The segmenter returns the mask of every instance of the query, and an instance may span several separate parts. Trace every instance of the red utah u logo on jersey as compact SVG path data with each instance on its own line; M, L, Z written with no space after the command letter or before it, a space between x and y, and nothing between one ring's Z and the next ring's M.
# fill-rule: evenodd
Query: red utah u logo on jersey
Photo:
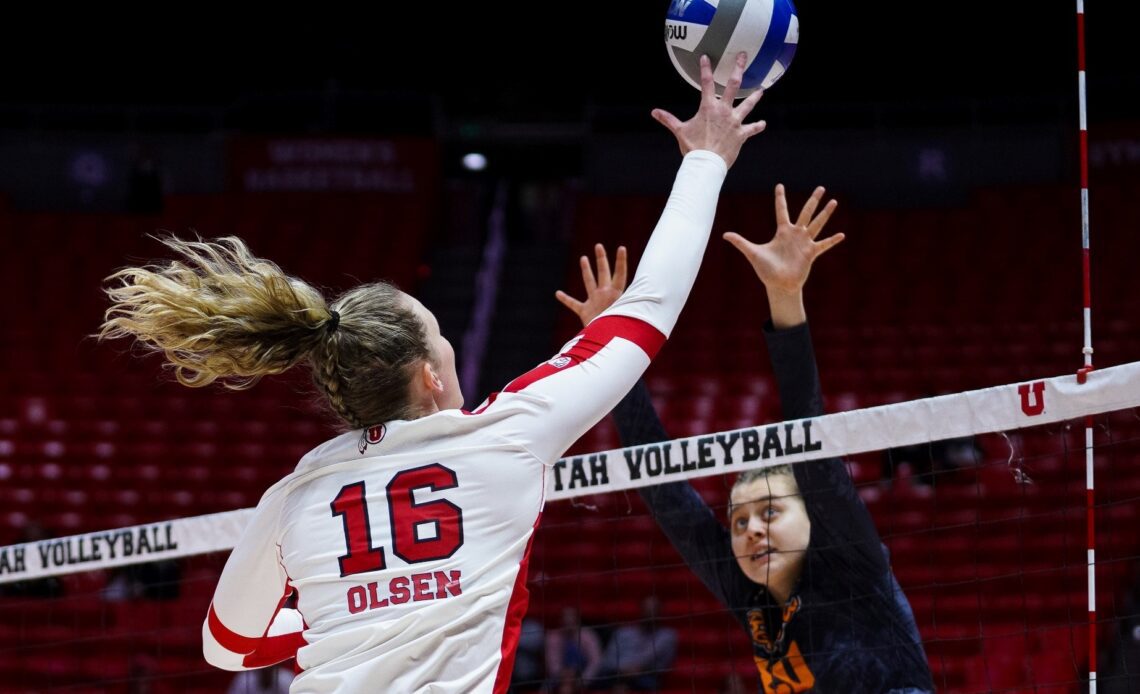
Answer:
M1045 381L1039 381L1031 384L1023 384L1018 386L1018 392L1020 396L1021 410L1028 416L1036 416L1042 414L1045 408L1044 392L1045 388Z
M382 424L367 428L363 431L358 444L358 450L363 455L368 446L380 443L383 439L386 433L386 427Z

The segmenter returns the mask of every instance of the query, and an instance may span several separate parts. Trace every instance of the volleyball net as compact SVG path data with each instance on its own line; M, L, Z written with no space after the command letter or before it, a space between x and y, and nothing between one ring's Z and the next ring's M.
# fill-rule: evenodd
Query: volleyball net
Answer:
M736 475L750 469L836 458L844 460L890 554L892 568L911 604L939 692L1076 691L1085 689L1092 672L1103 685L1128 680L1130 661L1118 635L1137 615L1140 501L1140 362L1088 372L815 417L691 436L657 444L583 453L558 460L548 477L548 505L536 537L529 569L530 607L516 663L516 690L533 692L559 678L547 656L551 644L573 643L586 690L610 691L622 662L621 635L636 627L661 637L637 666L638 683L665 691L755 691L759 677L748 635L692 574L634 491L642 487L687 479L721 519ZM253 511L244 509L0 546L0 671L13 691L225 691L235 675L211 669L201 658L200 629L217 576ZM1095 467L1098 491L1090 492Z

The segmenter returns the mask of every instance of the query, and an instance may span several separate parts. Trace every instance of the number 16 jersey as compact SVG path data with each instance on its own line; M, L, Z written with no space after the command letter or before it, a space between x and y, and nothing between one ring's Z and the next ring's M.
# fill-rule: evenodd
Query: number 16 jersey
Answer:
M526 566L534 530L542 511L549 468L571 443L613 408L643 372L672 329L692 285L712 225L716 200L726 167L718 155L699 151L686 155L669 200L628 291L551 359L515 380L472 412L445 410L415 420L389 422L338 436L305 455L294 472L266 492L221 575L203 630L204 654L213 665L234 670L265 666L295 656L299 672L290 692L505 692L527 600ZM296 607L284 606L295 591Z

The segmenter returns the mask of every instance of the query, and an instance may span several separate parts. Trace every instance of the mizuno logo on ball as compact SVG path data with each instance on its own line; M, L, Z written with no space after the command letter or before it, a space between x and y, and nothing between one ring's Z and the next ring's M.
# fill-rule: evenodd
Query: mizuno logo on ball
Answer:
M688 30L688 26L684 24L679 24L675 25L671 24L666 24L666 40L684 40L687 38Z

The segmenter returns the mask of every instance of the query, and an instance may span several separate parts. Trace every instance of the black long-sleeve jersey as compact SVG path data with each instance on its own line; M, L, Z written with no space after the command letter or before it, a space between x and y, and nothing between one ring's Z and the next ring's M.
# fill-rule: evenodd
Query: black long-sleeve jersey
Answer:
M729 609L749 635L764 694L807 692L897 694L933 691L932 677L911 608L890 568L888 556L870 516L841 460L832 459L794 464L793 471L811 522L809 546L800 578L787 603L778 605L766 588L747 579L733 556L729 532L688 482L678 482L640 489L641 495L666 535L704 585ZM765 333L786 420L822 415L822 394L808 325L777 331L768 323ZM669 439L641 381L613 411L623 446L641 445Z

